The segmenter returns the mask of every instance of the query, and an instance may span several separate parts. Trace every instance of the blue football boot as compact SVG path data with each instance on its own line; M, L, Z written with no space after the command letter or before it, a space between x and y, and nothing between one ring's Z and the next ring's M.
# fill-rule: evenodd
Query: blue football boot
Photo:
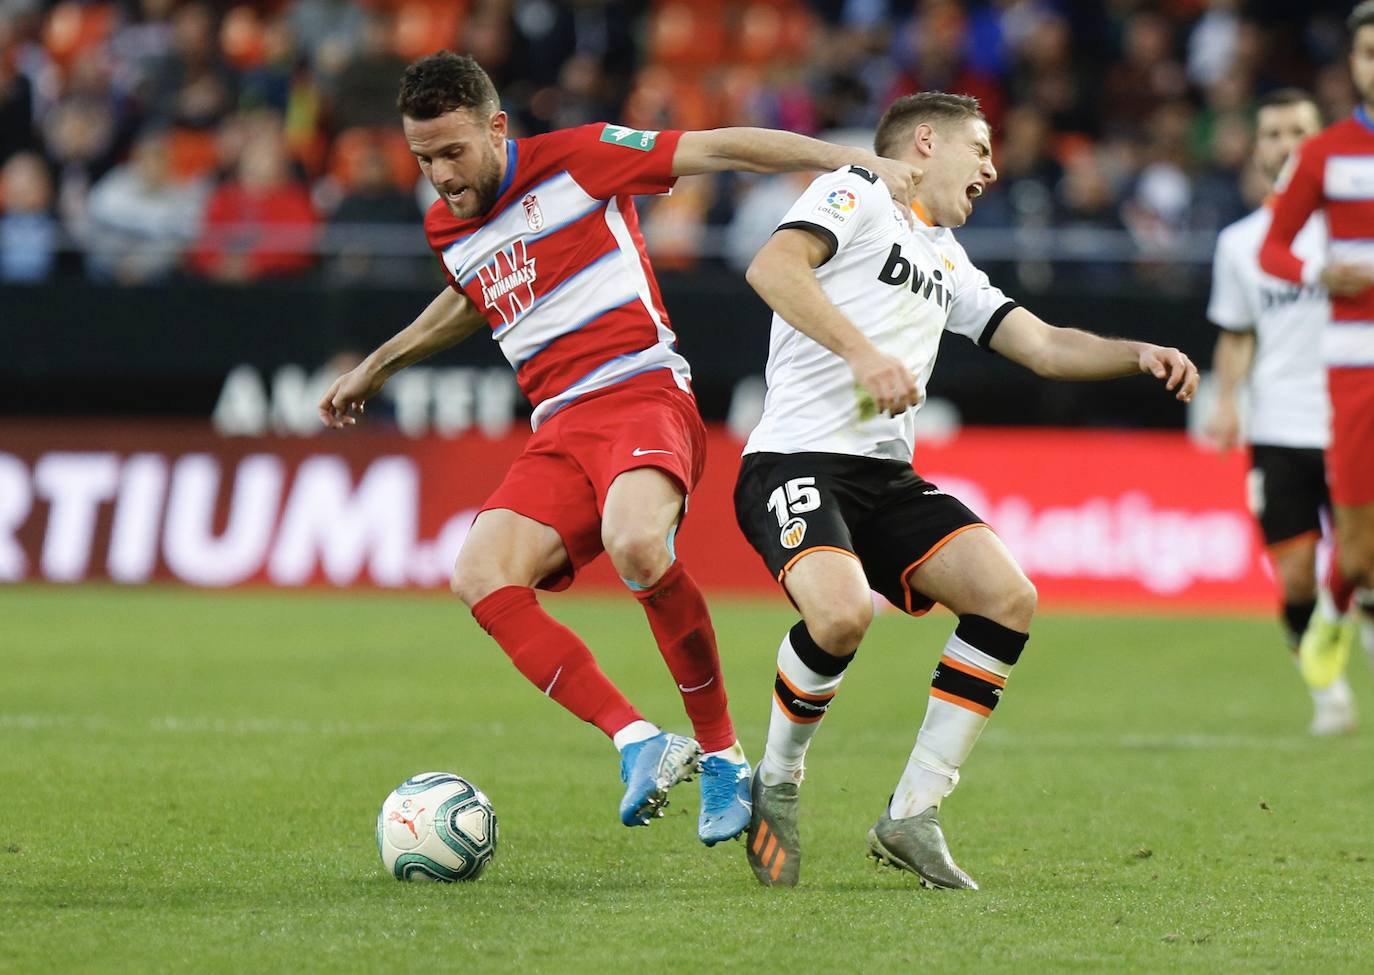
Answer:
M654 737L627 745L621 752L621 779L627 787L620 803L620 819L625 826L645 826L655 817L661 817L668 803L667 792L671 787L690 778L697 769L702 750L695 739L661 731Z
M752 805L750 790L751 770L748 763L733 763L719 756L714 755L705 759L701 766L702 777L700 782L701 804L698 828L699 839L708 847L740 835L750 824Z

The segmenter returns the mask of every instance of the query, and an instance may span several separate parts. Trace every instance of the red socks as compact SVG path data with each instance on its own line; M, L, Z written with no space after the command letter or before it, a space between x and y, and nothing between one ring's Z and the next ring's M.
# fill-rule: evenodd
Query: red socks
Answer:
M541 691L581 719L595 725L609 737L630 723L643 718L603 673L585 644L569 629L549 616L538 603L532 588L508 586L492 592L472 607L472 613L478 624L494 638L522 674Z
M653 587L633 593L643 606L656 641L680 692L695 735L705 753L722 750L734 745L736 738L730 718L715 636L703 596L680 562L675 562Z
M473 616L504 650L521 673L540 690L581 719L595 725L609 737L642 716L601 671L586 645L571 631L548 615L539 605L531 588L508 585L490 594L472 607ZM703 596L681 564L675 562L655 586L634 594L642 604L657 643L682 696L697 739L706 753L727 749L736 739L728 708L714 632Z

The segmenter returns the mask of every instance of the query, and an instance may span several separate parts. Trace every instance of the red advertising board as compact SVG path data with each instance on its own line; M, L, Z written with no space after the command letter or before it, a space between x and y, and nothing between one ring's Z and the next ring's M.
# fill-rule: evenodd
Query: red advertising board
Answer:
M525 436L409 439L361 429L309 438L223 438L200 425L7 422L0 429L0 581L76 582L102 578L132 585L160 579L214 587L237 585L442 588L474 513L520 449ZM970 505L1000 533L1039 587L1042 606L1110 606L1236 609L1270 606L1273 588L1255 530L1244 508L1244 459L1239 453L1214 454L1190 445L1181 434L979 429L920 449L915 466L923 475ZM713 591L773 592L776 587L737 529L731 499L740 443L719 429L711 433L711 458L680 537L679 552L703 585ZM606 559L590 568L577 588L619 587Z

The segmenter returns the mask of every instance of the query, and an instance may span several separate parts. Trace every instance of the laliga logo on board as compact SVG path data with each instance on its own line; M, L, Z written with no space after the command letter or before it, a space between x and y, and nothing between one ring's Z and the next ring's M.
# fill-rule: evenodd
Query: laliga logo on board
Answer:
M532 193L523 197L522 204L530 231L539 232L545 225L544 217L536 195Z

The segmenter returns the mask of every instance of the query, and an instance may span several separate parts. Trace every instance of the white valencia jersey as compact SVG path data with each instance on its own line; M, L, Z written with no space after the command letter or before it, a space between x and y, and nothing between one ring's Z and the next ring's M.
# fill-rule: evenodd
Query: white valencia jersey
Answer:
M920 398L916 407L894 417L875 413L871 400L858 388L848 363L773 314L766 374L767 388L763 416L747 442L744 452L824 452L911 460L914 450L915 411L923 400L945 328L965 336L986 348L1002 319L1015 305L976 268L948 229L909 224L879 179L859 167L848 167L817 178L784 217L778 229L804 228L829 242L833 255L816 269L816 277L829 300L882 351L904 361L916 377Z
M1252 444L1305 448L1325 448L1329 443L1329 410L1321 338L1330 318L1329 298L1321 288L1295 284L1261 271L1258 256L1271 222L1271 211L1267 205L1225 228L1218 237L1213 270L1213 282L1207 315L1214 324L1229 331L1256 332L1255 356L1247 382L1249 401L1245 435ZM1294 240L1294 253L1304 260L1324 254L1326 231L1320 214L1311 218Z

